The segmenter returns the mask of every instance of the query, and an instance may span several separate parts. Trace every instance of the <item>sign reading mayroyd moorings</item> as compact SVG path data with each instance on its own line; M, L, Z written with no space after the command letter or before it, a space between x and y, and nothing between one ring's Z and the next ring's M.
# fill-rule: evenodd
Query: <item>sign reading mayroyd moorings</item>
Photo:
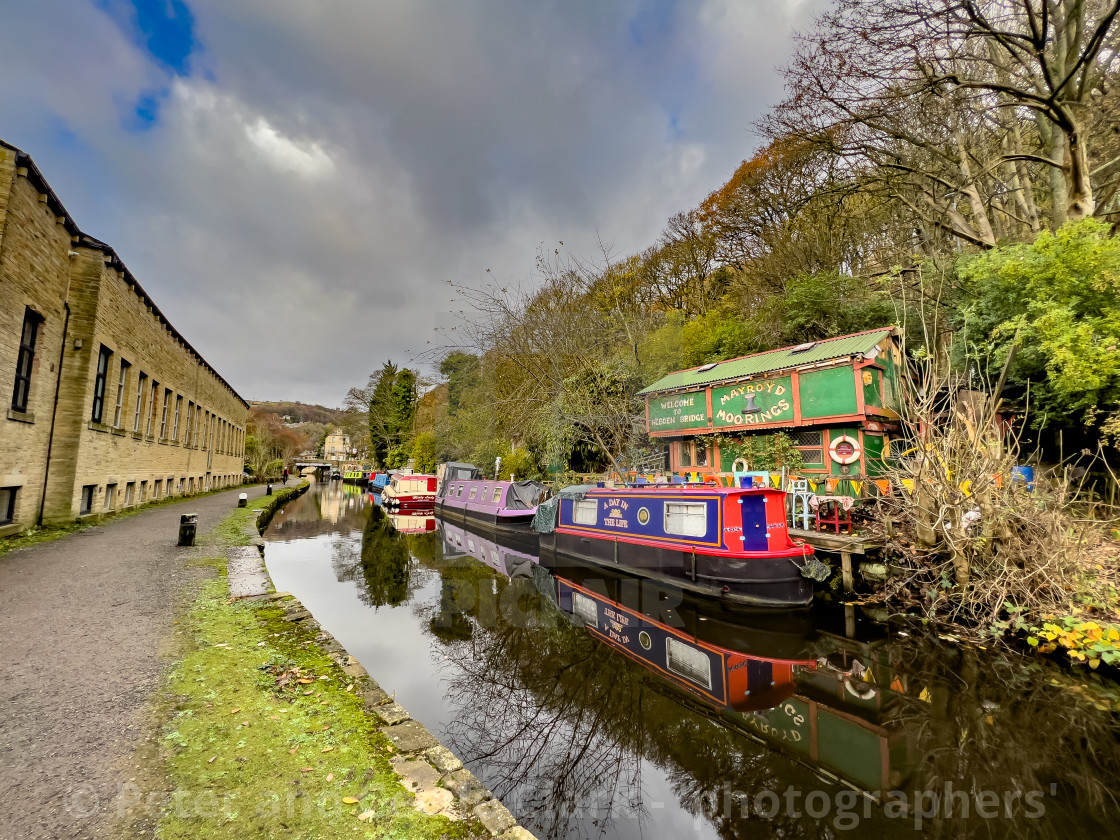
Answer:
M651 431L657 431L706 429L708 425L707 406L707 399L705 391L700 391L650 399L648 403L649 427Z
M746 425L771 423L794 419L792 388L792 378L787 376L748 382L728 387L712 389L713 427L740 427Z

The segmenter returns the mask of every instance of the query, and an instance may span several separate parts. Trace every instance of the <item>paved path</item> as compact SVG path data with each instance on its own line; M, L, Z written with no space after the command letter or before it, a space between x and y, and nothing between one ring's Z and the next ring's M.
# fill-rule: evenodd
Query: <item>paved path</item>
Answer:
M190 586L204 577L205 569L187 567L187 561L201 550L176 547L179 514L198 512L200 538L236 506L238 492L249 492L250 501L263 494L263 488L241 488L153 509L53 541L0 556L0 840L108 837L120 788L135 772L129 758L144 736L146 701L158 687L169 661L161 652L172 638L174 621Z

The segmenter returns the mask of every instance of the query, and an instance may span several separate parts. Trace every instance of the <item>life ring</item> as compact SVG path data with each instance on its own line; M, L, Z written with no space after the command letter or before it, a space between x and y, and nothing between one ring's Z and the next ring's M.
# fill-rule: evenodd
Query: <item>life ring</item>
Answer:
M748 465L745 459L741 458L736 458L732 465L732 472L748 472ZM738 467L741 463L743 468Z
M830 457L836 462L842 465L848 465L858 461L862 453L862 448L858 441L850 436L844 435L830 441L829 448Z

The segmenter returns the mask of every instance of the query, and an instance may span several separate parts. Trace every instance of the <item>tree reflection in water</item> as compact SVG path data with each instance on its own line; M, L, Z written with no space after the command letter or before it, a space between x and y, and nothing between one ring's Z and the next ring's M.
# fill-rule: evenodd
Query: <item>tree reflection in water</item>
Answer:
M820 744L820 752L838 756L841 779L847 753L869 746L883 755L886 783L906 795L907 808L890 810L820 776L810 752L790 754L754 726L758 716L712 708L592 637L560 611L527 579L492 578L491 587L463 586L455 568L445 568L439 622L470 617L469 639L442 634L443 652L455 666L445 701L457 714L448 728L450 745L520 817L546 837L657 835L658 804L643 789L643 761L663 772L682 808L720 837L822 837L857 822L860 836L989 836L1065 838L1074 824L1086 837L1112 834L1120 766L1116 718L1095 708L1091 690L1046 664L946 645L935 637L886 639L880 644L851 643L873 680L853 687L849 677L821 669L803 671L798 698L812 698L819 713L843 722L865 742ZM947 782L969 797L969 819L962 819L959 796L954 819L944 819L941 805L915 825L915 793L943 794ZM749 806L745 817L739 793L752 798L767 790L782 796L790 786L800 791L802 807L763 816ZM833 805L823 819L806 814L803 796L821 790ZM1038 820L1022 796L1032 790L1046 813ZM997 803L986 818L976 810L976 801ZM857 784L884 801L881 787ZM839 819L836 803L843 801L849 820Z
M879 804L865 808L862 796L847 810L859 818L850 836L1015 837L1114 836L1120 766L1117 686L1088 673L1071 674L1040 660L961 647L931 635L898 636L882 630L848 639L842 626L820 625L826 644L816 668L800 671L790 703L813 709L813 737L794 749L777 736L782 709L746 714L711 706L592 636L556 605L556 579L535 563L511 580L456 552L445 554L435 534L397 535L379 509L371 508L361 530L332 544L335 576L358 583L362 601L373 606L408 604L432 639L433 674L444 691L444 740L517 816L542 837L662 837L667 815L693 817L695 836L813 838L840 835L852 823L837 823L836 799L854 787L880 795L883 785L905 792L943 792L947 783L969 796L970 819L923 817L917 832L913 813L888 820ZM753 799L767 790L783 796L790 786L800 792L799 811L782 808L772 816L759 815ZM814 790L826 793L833 808L823 819L807 815L803 797ZM1040 791L1045 812L1041 819L1024 818L1023 793ZM977 817L977 795L995 796L994 819ZM417 596L421 584L439 575L438 595ZM699 633L727 618L712 616L687 625ZM746 817L738 793L750 798ZM1004 812L1011 793L1012 817Z

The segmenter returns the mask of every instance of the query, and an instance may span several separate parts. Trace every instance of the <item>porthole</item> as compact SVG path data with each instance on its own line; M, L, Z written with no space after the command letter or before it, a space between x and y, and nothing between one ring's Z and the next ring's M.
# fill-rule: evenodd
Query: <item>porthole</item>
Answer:
M640 525L647 525L650 520L650 510L646 507L641 507L637 513L637 519Z
M644 650L650 650L652 646L652 641L650 636L646 630L641 630L638 637L640 644ZM648 511L647 516L648 518Z

